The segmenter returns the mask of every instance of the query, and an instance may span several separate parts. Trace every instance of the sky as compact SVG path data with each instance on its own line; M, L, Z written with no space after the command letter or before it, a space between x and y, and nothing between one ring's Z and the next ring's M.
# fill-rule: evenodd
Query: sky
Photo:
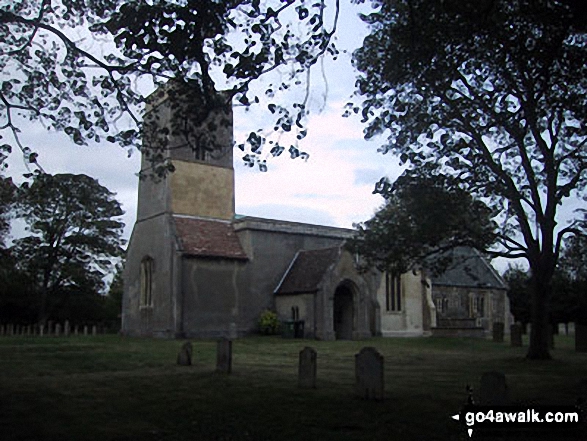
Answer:
M358 9L343 2L339 24L339 48L348 50L335 61L324 62L325 84L321 72L317 70L312 77L311 114L308 120L308 136L299 143L299 149L309 153L309 159L291 159L287 153L268 160L268 172L260 172L257 167L248 168L242 160L242 151L234 148L235 192L235 204L237 214L349 228L355 223L368 220L383 203L382 196L371 194L375 184L383 175L395 179L401 172L397 158L376 152L379 144L376 140L367 142L363 138L363 128L358 117L343 118L344 107L353 93L356 74L350 63L352 49L359 47L368 30L357 16ZM39 125L29 123L24 126L22 139L40 153L39 162L48 173L83 173L98 179L100 183L115 193L124 210L125 238L129 239L136 217L136 212L140 153L135 151L129 158L126 150L105 141L99 145L77 146L64 135L48 131ZM254 111L246 113L243 107L234 106L234 139L242 139L250 131L259 129L260 115ZM27 170L22 160L16 152L10 159L8 174L17 180ZM18 224L13 230L13 235L19 235Z

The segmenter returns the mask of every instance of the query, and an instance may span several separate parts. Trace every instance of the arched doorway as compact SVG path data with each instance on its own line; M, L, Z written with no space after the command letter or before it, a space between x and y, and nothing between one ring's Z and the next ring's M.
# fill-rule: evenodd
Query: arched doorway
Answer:
M334 297L333 314L333 324L335 336L336 339L349 340L353 338L354 322L353 289L349 285L343 283L336 288Z

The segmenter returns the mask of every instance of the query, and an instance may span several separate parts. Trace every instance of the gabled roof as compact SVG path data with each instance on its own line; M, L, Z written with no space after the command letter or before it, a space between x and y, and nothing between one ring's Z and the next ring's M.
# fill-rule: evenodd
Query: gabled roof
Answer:
M452 257L453 261L445 271L441 274L432 278L432 285L485 288L502 289L507 289L507 285L503 279L491 265L488 260L475 249L466 247L459 247L442 254L441 258L448 257Z
M178 236L180 250L186 255L192 256L213 257L244 260L248 259L233 228L231 222L221 220L205 219L183 216L172 216Z
M339 247L312 250L302 250L297 252L279 285L275 290L275 294L287 294L310 293L317 292L319 283L322 281L327 270L338 260L341 251Z

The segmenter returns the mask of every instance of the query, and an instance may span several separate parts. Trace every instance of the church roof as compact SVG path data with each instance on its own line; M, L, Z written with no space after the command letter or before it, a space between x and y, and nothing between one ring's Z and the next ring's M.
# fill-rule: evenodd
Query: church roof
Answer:
M487 288L500 289L507 289L507 285L503 279L484 256L475 249L466 247L458 247L453 250L445 252L442 257L446 257L450 256L453 260L446 270L441 274L432 278L432 285Z
M241 245L231 223L227 221L186 217L173 216L180 245L180 249L185 255L208 257L215 257L246 260L248 258Z
M297 252L284 276L275 291L275 294L287 294L310 293L318 291L318 286L324 277L326 271L338 260L340 253L340 247L334 247L325 249L309 250L301 250Z

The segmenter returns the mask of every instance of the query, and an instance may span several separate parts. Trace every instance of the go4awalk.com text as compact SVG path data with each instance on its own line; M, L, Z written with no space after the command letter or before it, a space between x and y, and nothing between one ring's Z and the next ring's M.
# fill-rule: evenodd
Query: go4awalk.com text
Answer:
M515 436L521 432L549 433L553 435L557 433L562 436L568 435L572 439L575 434L583 433L585 426L585 415L580 406L491 406L467 405L458 414L451 416L454 420L459 421L466 429L471 438L475 433L492 432L499 432L501 436L510 433Z

